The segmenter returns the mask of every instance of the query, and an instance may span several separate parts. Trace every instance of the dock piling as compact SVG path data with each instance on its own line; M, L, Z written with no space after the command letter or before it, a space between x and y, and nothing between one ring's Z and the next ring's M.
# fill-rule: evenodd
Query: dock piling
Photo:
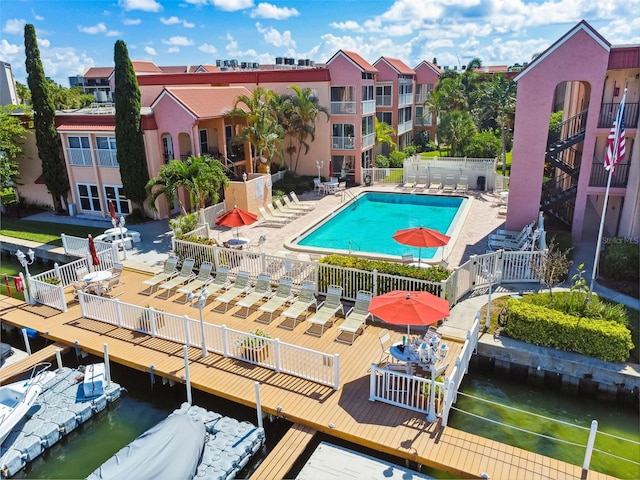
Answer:
M185 375L187 395L187 403L192 406L192 396L190 380L189 367L188 353L188 349L187 345L183 345L183 352L185 368Z
M58 369L61 370L63 367L61 355L61 350L56 348L55 355Z
M28 355L31 355L32 353L28 337L28 333L26 328L22 328L21 330L25 345L25 349Z
M108 344L104 342L103 347L104 356L105 372L105 376L106 386L109 387L111 383L110 368L109 357L108 348Z
M258 427L263 428L262 410L261 405L260 391L259 386L259 382L254 382L254 383L256 398L257 419L258 423Z

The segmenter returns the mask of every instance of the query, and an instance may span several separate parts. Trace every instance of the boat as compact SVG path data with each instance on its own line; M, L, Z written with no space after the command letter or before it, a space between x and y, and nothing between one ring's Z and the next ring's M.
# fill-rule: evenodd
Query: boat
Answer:
M129 478L144 479L166 478L177 479L193 478L196 474L199 462L205 445L206 433L204 423L197 421L186 415L172 414L164 420L148 430L119 451L88 476L86 480L100 480Z
M50 363L34 365L32 373L28 379L1 386L0 387L0 444L2 444L13 429L25 416L36 401L43 389L44 383L49 377L46 371L51 365Z

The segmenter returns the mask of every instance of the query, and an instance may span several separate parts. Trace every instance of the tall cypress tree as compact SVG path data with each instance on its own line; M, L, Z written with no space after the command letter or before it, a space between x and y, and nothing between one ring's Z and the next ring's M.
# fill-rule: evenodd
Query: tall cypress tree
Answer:
M52 195L56 209L60 210L63 202L66 208L67 200L70 189L66 167L61 152L61 141L55 126L55 108L49 92L42 65L34 26L30 24L25 24L25 47L27 80L31 95L37 150L42 163L42 168L45 184Z
M115 104L116 108L115 119L117 155L124 192L128 199L136 203L141 207L146 197L145 186L149 180L149 176L142 133L140 112L141 104L141 96L133 66L129 57L126 45L121 39L115 43L114 57L115 63Z

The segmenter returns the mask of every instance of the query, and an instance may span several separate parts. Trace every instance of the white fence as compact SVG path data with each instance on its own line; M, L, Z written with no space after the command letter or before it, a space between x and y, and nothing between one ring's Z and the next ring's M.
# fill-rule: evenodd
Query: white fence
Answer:
M389 369L372 364L370 374L370 389L369 400L382 402L425 414L429 414L430 391L435 388L434 401L435 414L442 419L442 425L446 426L451 406L457 400L457 392L464 375L467 371L471 356L475 351L477 345L479 329L479 316L477 316L471 330L468 332L467 339L460 354L455 361L455 366L451 374L442 382Z
M235 330L222 326L207 323L162 311L121 302L116 300L79 292L80 305L83 317L111 324L121 328L138 331L156 337L195 347L201 347L207 351L240 360L283 373L339 389L339 355L316 351L273 339Z
M65 255L72 255L80 257L86 257L88 254L88 238L82 238L66 235L63 233L61 236ZM96 251L99 252L106 250L113 250L117 253L117 245L111 243L93 240L96 247Z

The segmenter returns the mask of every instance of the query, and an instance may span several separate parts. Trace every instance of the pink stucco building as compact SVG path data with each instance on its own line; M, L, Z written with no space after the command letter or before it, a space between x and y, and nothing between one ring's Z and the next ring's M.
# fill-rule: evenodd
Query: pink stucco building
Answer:
M608 173L603 168L608 135L625 89L627 90L625 114L626 126L626 155L613 174L603 235L638 238L640 231L640 150L638 143L638 106L640 90L640 45L614 47L587 23L582 21L537 57L516 76L518 87L508 212L506 228L515 230L535 219L541 209L549 217L570 227L575 240L592 240L596 238L603 207ZM563 119L556 129L550 128L550 118L554 113Z

